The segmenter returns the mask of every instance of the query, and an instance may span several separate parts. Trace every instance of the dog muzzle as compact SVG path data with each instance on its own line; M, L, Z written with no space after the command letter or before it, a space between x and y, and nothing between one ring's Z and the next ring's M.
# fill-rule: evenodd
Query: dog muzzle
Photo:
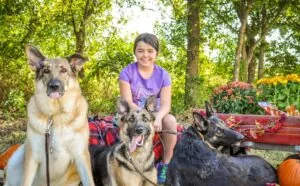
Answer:
M64 90L63 85L60 80L56 79L52 79L49 83L47 87L47 95L51 98L57 99L63 96L64 93L63 88Z

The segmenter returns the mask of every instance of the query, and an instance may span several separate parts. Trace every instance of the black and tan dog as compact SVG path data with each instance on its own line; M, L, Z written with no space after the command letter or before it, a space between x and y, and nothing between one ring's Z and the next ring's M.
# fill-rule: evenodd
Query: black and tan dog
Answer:
M210 105L206 101L206 117L196 112L193 112L194 122L184 133L180 141L176 145L173 156L168 168L167 181L167 186L194 186L198 185L205 186L264 186L268 183L276 183L277 181L275 169L266 161L260 157L251 155L229 156L218 151L217 148L221 146L227 146L235 144L241 141L244 137L243 135L227 127L225 123L213 112Z
M82 94L76 77L78 71L87 60L78 54L74 54L67 58L47 58L35 47L29 45L25 48L29 64L36 73L35 86L35 92L30 100L27 108L28 114L27 137L24 144L14 153L7 166L7 173L6 186L43 186L47 185L46 162L46 152L45 147L48 143L49 167L49 175L50 185L57 186L78 186L81 181L84 186L94 186L91 168L90 157L88 149L89 127L88 129L87 112L88 106L86 101ZM45 142L45 134L46 130L50 132L49 141Z
M126 101L119 99L117 104L118 112L120 115L119 121L121 142L111 147L100 147L94 146L90 148L92 163L93 175L97 186L149 186L157 183L157 175L154 163L154 155L152 146L152 142L154 134L153 121L154 123L154 116L152 113L155 109L155 97L149 97L146 103L145 109L139 110L130 110Z

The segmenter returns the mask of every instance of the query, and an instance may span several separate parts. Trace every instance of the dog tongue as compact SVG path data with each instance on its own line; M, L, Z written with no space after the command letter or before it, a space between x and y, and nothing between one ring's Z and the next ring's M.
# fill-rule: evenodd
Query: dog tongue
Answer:
M133 136L133 137L129 146L129 149L130 153L134 152L139 144L139 146L141 146L143 142L143 135L138 135L140 136Z
M51 92L49 96L52 98L55 98L56 99L60 97L60 93L58 92L52 92L52 94Z

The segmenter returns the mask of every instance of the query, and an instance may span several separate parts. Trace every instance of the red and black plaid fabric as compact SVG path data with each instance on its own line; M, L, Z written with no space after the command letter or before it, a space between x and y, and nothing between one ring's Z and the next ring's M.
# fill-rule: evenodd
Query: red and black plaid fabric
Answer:
M119 127L113 124L114 116L107 116L103 118L98 118L97 116L93 118L90 118L89 120L90 136L89 141L90 145L96 145L111 146L120 141L119 132ZM153 139L153 148L155 156L155 161L157 162L162 158L163 152L163 146L160 140L159 133L156 133ZM184 127L180 125L177 125L177 133L178 131L177 139L179 140L184 129Z
M90 137L89 140L90 145L96 145L111 146L120 141L119 134L119 128L113 124L113 120L114 118L113 116L109 116L102 118L98 118L97 116L89 120Z

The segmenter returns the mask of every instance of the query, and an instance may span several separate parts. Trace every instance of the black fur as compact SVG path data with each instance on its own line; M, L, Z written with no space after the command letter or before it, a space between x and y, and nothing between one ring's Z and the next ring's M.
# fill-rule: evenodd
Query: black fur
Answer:
M89 151L90 151L91 159L92 171L94 179L95 185L98 186L103 186L102 182L102 178L104 178L108 176L107 167L107 163L103 163L106 162L106 158L108 153L112 148L112 147L105 146L101 146L93 145L94 146L90 146Z
M212 148L221 145L226 145L226 136L230 133L231 137L235 134L228 128L222 128L223 134L212 135L212 131L219 131L215 129L217 125L213 124L212 117L216 118L216 116L209 114L207 118L200 116L200 114L194 113L195 123L184 132L181 140L176 145L172 159L169 165L166 185L177 186L259 186L264 186L268 183L277 183L276 171L268 162L258 156L242 155L236 157L223 154ZM240 136L236 133L236 141L241 140ZM211 141L210 148L206 142ZM200 136L202 134L205 141L204 142ZM222 142L217 137L222 136ZM218 126L223 126L223 123L219 123ZM229 143L234 143L232 138ZM214 140L210 140L209 138L214 138ZM212 126L214 130L210 129Z

